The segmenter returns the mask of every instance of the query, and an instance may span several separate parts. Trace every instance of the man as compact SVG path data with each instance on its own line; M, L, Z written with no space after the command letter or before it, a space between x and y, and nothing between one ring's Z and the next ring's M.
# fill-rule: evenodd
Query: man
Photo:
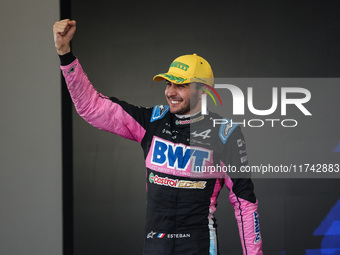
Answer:
M152 108L135 107L114 97L110 98L100 94L95 90L82 68L77 58L72 55L70 44L76 29L76 22L67 19L55 23L54 30L55 45L61 60L61 67L71 96L77 111L87 122L98 128L138 142L143 147L147 170L147 211L144 255L172 254L185 255L218 255L215 219L213 215L216 209L216 199L224 183L230 191L229 200L234 207L244 254L262 254L262 243L259 227L257 208L257 201L253 192L253 184L249 178L230 178L231 174L204 172L204 167L231 165L238 168L247 163L244 139L239 126L225 124L218 128L213 128L210 118L222 118L210 112L208 117L200 114L202 95L213 83L213 73L208 62L195 54L182 56L173 61L167 73L163 73L155 76L154 81L166 80L165 96L169 106L158 105Z

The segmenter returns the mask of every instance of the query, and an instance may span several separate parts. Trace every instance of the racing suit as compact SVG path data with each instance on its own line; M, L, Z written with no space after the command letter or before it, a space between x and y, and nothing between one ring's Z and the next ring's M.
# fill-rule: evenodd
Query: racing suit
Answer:
M217 204L216 199L224 183L230 191L229 200L235 211L244 255L262 254L262 242L259 227L257 208L258 203L254 194L251 178L234 178L229 174L214 176L210 173L204 175L202 167L215 165L224 166L230 165L239 167L247 163L244 138L239 127L225 123L218 128L211 128L211 119L220 117L212 113L207 116L196 115L190 118L183 118L169 112L169 107L160 105L150 108L137 107L113 97L109 98L97 92L92 85L77 59L70 53L61 57L61 68L77 112L89 123L98 128L138 142L143 148L146 165L147 203L144 255L170 255L174 254L189 255L219 255L217 244L216 225L214 214Z

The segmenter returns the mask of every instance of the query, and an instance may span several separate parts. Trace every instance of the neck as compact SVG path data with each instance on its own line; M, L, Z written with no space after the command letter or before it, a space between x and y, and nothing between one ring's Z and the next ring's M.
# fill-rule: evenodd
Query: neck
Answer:
M184 115L175 114L176 116L177 117L182 119L183 118L190 118L195 116L199 114L201 112L199 111L195 112L197 113L191 113Z

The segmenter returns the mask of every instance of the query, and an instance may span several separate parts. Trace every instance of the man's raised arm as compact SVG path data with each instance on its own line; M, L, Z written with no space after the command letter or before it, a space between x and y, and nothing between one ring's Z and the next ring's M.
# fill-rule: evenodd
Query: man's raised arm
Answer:
M125 138L141 142L144 136L146 127L149 121L151 114L151 110L134 106L126 103L115 98L109 98L97 92L88 78L81 66L78 59L72 54L70 44L76 30L76 21L65 19L55 23L53 27L54 40L56 49L61 61L61 69L66 82L69 92L78 114L90 124L102 130L116 134Z

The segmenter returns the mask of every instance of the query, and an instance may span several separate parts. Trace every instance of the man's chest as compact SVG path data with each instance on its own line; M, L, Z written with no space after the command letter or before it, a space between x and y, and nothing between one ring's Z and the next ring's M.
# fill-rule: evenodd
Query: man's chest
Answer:
M224 144L222 139L225 132L225 128L213 128L208 121L189 124L185 122L165 120L155 124L147 133L143 142L147 168L155 171L177 176L197 178L211 178L211 172L208 177L206 173L209 166L209 169L220 162L225 156Z

